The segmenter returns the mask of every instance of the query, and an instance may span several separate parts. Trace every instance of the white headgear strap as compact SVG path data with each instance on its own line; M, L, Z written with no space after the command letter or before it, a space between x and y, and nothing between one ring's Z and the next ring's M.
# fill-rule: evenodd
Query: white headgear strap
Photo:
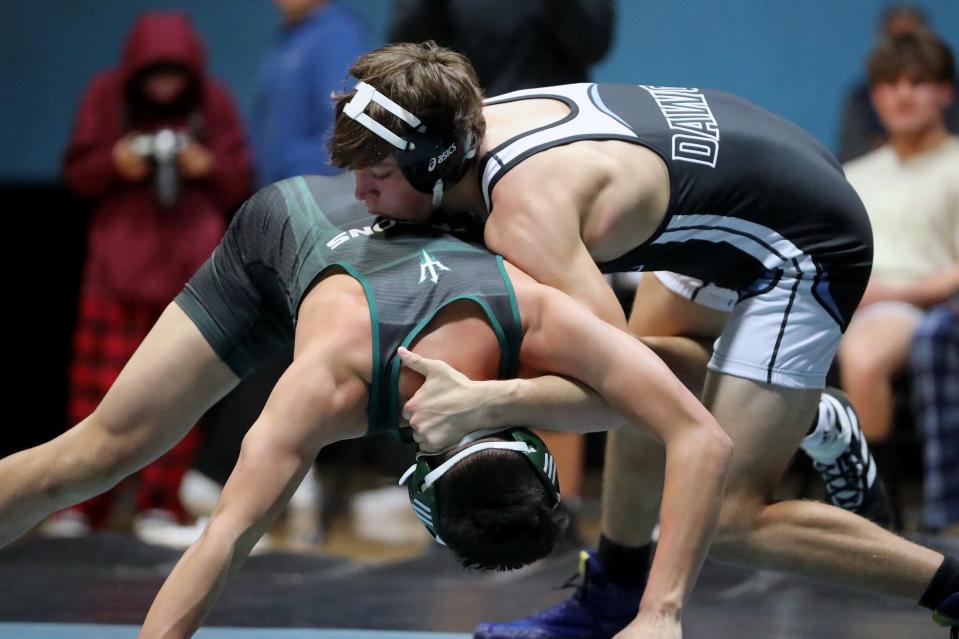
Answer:
M361 81L356 84L354 96L344 108L343 113L400 150L405 151L415 148L412 143L394 133L368 115L365 111L370 102L375 102L416 130L421 126L421 120L367 83Z
M524 453L531 452L529 445L523 442L483 442L464 449L454 455L426 475L422 486L423 490L430 487L455 465L467 457L484 450L495 449L511 450ZM401 478L399 484L403 485L416 468L415 463Z

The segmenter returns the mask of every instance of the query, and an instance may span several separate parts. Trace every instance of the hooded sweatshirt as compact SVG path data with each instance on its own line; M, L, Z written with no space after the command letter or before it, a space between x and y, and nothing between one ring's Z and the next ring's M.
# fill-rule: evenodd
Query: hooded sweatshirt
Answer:
M223 235L229 214L248 195L252 187L251 159L237 112L224 85L206 75L202 43L187 17L179 13L146 13L136 21L127 38L119 67L96 74L86 89L64 159L64 178L71 191L94 202L88 237L88 255L82 283L82 295L158 304L169 303L196 269L204 262ZM119 174L113 159L113 147L120 138L132 132L149 133L166 127L191 134L214 155L214 168L208 176L182 182L179 200L170 208L161 208L155 200L151 176L140 182L129 182ZM156 65L174 65L185 70L190 78L185 92L171 105L163 109L143 98L138 87L145 71Z

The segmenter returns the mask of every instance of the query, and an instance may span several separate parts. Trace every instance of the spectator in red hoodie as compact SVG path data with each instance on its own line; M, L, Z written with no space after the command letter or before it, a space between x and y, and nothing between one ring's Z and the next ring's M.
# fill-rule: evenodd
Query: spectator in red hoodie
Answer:
M202 42L186 14L155 11L141 16L130 29L119 66L95 75L82 100L64 160L64 176L69 189L92 202L87 259L82 280L79 311L69 383L68 418L75 425L92 412L160 314L221 239L229 214L252 190L251 159L238 115L225 86L206 73ZM136 502L138 516L133 526L139 533L158 521L176 522L183 514L176 496L179 482L191 460L196 437L188 437L170 452L142 471ZM109 492L47 522L47 531L74 534L104 524L111 501Z

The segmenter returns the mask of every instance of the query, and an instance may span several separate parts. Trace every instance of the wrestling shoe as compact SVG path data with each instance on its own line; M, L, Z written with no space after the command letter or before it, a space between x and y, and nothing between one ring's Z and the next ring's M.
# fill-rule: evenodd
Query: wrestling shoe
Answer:
M959 639L959 593L953 593L944 600L936 609L933 613L933 620L938 624L952 629L951 630L950 639Z
M877 474L876 465L861 429L857 415L851 403L843 392L828 387L822 394L819 409L819 421L828 420L803 440L801 447L813 460L813 465L823 478L828 499L831 504L862 516L886 528L892 525L891 507L884 484Z
M584 550L580 553L578 574L571 579L568 586L581 577L581 582L569 599L527 618L500 624L479 624L474 633L474 639L609 639L619 632L636 617L645 585L628 587L610 582L597 556L592 552Z

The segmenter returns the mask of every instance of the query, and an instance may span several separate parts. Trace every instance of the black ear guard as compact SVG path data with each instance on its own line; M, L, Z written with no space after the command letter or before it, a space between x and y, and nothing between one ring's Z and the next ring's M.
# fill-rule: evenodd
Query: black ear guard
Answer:
M433 195L433 207L437 208L441 202L443 192L461 179L476 151L474 138L470 133L457 137L451 118L442 109L427 109L418 116L408 111L365 82L359 82L355 88L356 93L343 110L344 114L359 123L396 148L395 157L403 175L416 190ZM396 134L364 112L371 101L376 103L400 119L406 128L402 136Z
M401 485L407 482L411 505L414 512L437 542L444 545L439 528L439 513L437 503L435 483L454 466L468 456L487 449L503 449L515 451L523 455L533 467L556 504L560 501L559 481L555 462L544 442L533 432L524 428L511 428L502 433L506 441L483 442L464 448L437 467L432 469L427 460L428 455L418 454L416 463L407 470L399 481ZM482 436L488 435L490 431L483 431Z

